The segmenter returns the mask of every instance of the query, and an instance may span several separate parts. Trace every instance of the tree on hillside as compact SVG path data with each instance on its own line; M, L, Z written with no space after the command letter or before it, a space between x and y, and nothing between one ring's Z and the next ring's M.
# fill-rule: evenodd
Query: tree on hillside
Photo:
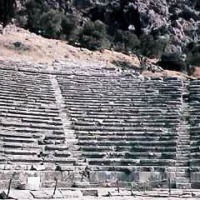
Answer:
M2 23L3 29L8 25L11 20L15 15L17 6L16 0L0 0L0 22Z
M40 30L41 32L41 19L46 12L50 11L50 7L46 1L42 0L29 0L25 5L27 13L28 20L27 21L27 25L26 25L29 30L38 33Z
M42 31L42 35L48 38L59 38L59 34L60 34L62 28L61 25L62 19L62 15L56 10L50 9L49 11L43 14L42 15L40 21L40 26L41 26L40 30Z
M90 21L87 21L84 25L79 37L79 41L81 46L87 48L91 50L98 50L102 49L107 48L110 46L110 43L108 39L107 40L107 36L106 25L105 24L98 20L94 22Z

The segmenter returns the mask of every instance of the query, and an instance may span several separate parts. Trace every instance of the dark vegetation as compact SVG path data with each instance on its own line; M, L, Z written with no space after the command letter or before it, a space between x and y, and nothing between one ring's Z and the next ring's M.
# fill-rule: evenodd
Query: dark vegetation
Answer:
M178 71L185 71L187 70L186 63L185 63L183 55L182 55L178 53L164 53L166 54L162 54L161 57L160 62L159 60L158 64L165 69L169 70L173 70L176 69Z
M17 5L15 0L0 0L0 22L2 22L3 29L5 26L6 28L6 26L11 20L15 15L16 13L16 9Z
M167 28L156 29L148 33L145 33L142 28L141 17L137 8L133 4L134 0L113 0L99 1L102 3L95 3L90 0L19 0L16 2L20 3L21 8L15 17L17 25L48 38L54 38L68 41L72 45L83 47L93 50L110 49L123 52L128 54L132 53L152 58L160 58L159 64L164 68L172 70L182 71L186 69L186 65L200 65L200 44L193 43L185 44L182 53L171 53L169 50L174 41L169 37L160 37L168 32ZM16 8L15 0L0 0L0 20L5 27L15 13ZM185 11L180 14L182 18L194 18L193 13ZM197 10L200 8L199 1L196 1L195 6ZM181 17L175 14L171 16L172 20ZM187 59L183 61L182 56L183 53L187 55ZM7 2L5 10L2 6L4 1ZM143 19L144 23L148 23L148 19Z

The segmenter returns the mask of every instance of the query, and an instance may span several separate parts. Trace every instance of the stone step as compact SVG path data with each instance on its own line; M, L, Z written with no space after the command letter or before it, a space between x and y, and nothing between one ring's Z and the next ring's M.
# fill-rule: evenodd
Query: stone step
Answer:
M80 150L85 151L95 151L93 152L98 151L98 152L107 151L124 151L128 150L132 152L139 152L143 151L144 152L149 152L149 151L154 153L155 152L171 153L175 153L176 152L176 148L174 147L153 147L143 146L134 147L130 145L130 146L124 144L124 145L111 146L110 144L108 145L100 145L102 146L94 145L88 145L80 146L79 144Z
M176 159L179 160L186 160L190 159L190 156L189 155L185 156L180 156L182 155L178 156L176 154Z
M185 157L190 156L191 153L190 152L180 151L176 151L176 153L177 157L182 156L187 156Z
M28 113L24 114L20 113L19 114L15 113L16 114L9 113L5 112L7 113L0 113L0 116L5 117L14 118L27 119L31 119L29 120L34 119L41 120L52 121L50 120L56 121L60 121L60 119L57 115L57 117L52 117L50 116L49 118L48 114L45 116L34 116Z
M190 148L176 148L177 153L181 153L179 154L183 153L186 154L190 154Z
M177 150L186 150L190 149L190 145L177 145Z
M176 188L179 189L191 189L191 183L185 183L179 182L181 183L177 182L176 183Z
M184 178L189 179L190 175L190 173L186 171L187 172L182 172L176 171L176 177L179 178Z
M14 143L8 142L10 143L6 142L8 143L0 142L0 146L4 148L13 149L38 149L38 145L37 145L34 143L23 143L25 144L21 143Z
M126 122L120 122L122 123L116 122L109 122L109 123L97 121L92 122L88 122L90 121L84 122L77 121L72 124L75 126L79 126L77 127L82 126L106 126L104 127L110 126L114 126L119 127L117 126L123 127L134 126L132 127L137 126L135 127L143 125L144 126L159 126L157 127L161 126L162 127L166 125L164 122L162 123L154 121L156 122L148 122L144 121L128 123ZM168 127L171 125L171 126L175 126L177 124L172 123L172 124L167 123Z
M82 156L89 158L105 158L103 157L110 158L118 158L135 159L157 159L155 158L164 159L175 159L176 156L175 153L163 153L141 152L132 152L128 151L116 152L117 151L111 152L100 152L96 151L98 152L84 152L83 151Z
M176 167L178 167L185 166L185 167L189 166L189 161L187 162L182 162L176 161Z
M2 121L0 125L4 127L11 127L16 128L14 127L18 128L17 127L23 128L21 127L28 128L37 128L41 129L45 130L43 129L49 130L62 129L62 126L58 125L60 126L49 125L45 124L41 124L25 123L19 123L15 124L17 123L8 122L4 123L6 122L2 123Z
M80 135L79 134L78 139L83 141L86 140L94 140L103 141L103 140L107 141L111 140L112 141L117 141L126 139L130 141L136 141L140 142L145 140L152 141L158 141L165 142L171 140L176 141L176 137L168 136L162 136L162 137L158 135L156 136L152 136L141 134L142 135L137 134L131 135L124 134L116 135L118 134L108 135L102 135L98 134L94 135L90 134L92 135L87 134L89 135L83 134L85 135Z
M179 137L179 142L178 140L179 144L190 143L190 138L188 139L180 139Z
M181 133L180 138L182 140L186 140L190 139L190 135L189 134L185 135L182 135Z
M65 158L69 158L71 155L72 154L68 151L59 151L57 150L52 153L52 151L43 151L42 153L43 157L47 156L51 156L54 155L52 156L63 158L61 157Z
M190 156L190 152L183 150L178 150L176 151L177 157L178 158L180 156L187 156L185 157Z
M119 166L131 166L129 165L138 166L136 165L145 166L175 166L175 160L165 159L141 159L143 160L137 159L87 159L88 164L93 165L99 165L99 166L103 165L107 165L114 166L112 165Z
M130 140L116 141L107 141L109 140L102 141L94 140L80 141L79 139L79 145L83 145L87 146L94 145L104 146L108 145L112 146L116 145L127 146L133 146L134 149L136 147L139 146L148 148L147 144L148 145L150 145L149 148L149 149L157 147L158 148L164 149L168 147L174 147L176 146L176 142L174 141L137 141L137 143L129 141Z
M196 157L196 159L200 158L200 153L198 152L194 153L192 153L191 152L190 157L195 159Z
M38 149L21 149L23 150L19 149L10 149L0 150L0 153L2 153L6 155L39 155L40 151L39 147Z
M34 111L30 112L25 111L13 110L6 110L6 114L13 114L22 115L26 116L26 115L30 116L34 116L41 117L39 116L47 117L51 117L55 118L53 117L58 117L58 114L51 113L39 112L32 112Z
M50 144L52 145L47 145L45 146L45 150L50 151L56 151L54 150L61 151L65 151L69 149L69 147L68 146L63 144L64 145L56 145Z
M0 136L0 138L2 141L3 142L18 143L36 143L37 145L37 140L36 139L28 138L15 138L7 137L9 138L5 137L1 138Z
M60 164L71 165L77 165L77 160L76 158L72 158L58 157L47 157L43 159L43 162L46 163Z
M162 131L158 130L153 130L155 131L149 130L142 130L140 129L133 132L133 131L126 130L122 131L91 131L77 130L76 129L75 134L79 136L78 137L82 138L93 137L113 137L132 137L136 138L140 137L143 138L147 138L148 140L152 138L157 138L159 137L160 139L164 138L172 139L176 140L178 136L177 136L175 132L170 133L166 134L162 134L164 135L162 136L161 137Z
M32 133L33 134L29 133L22 133L24 132L19 133L14 131L1 131L0 129L0 138L9 138L13 139L14 138L18 138L23 139L23 138L27 139L25 138L30 139L34 139L38 138L36 139L40 138L40 135L36 135Z
M189 159L187 158L183 159L176 159L177 161L177 163L184 163L189 161Z
M6 159L8 162L15 163L38 163L42 162L42 158L38 157L39 156L27 155L11 155Z
M61 121L56 121L44 120L36 119L22 118L22 122L30 123L29 122L32 124L38 124L36 123L41 124L47 124L57 126L61 126L62 125Z
M179 161L185 161L190 159L190 156L176 156L176 160Z
M176 168L176 172L182 172L187 173L189 169L188 165L187 167L178 167Z
M176 182L181 183L190 183L190 179L185 177L176 177Z
M180 120L178 119L173 119L169 118L169 119L165 116L159 116L160 118L157 117L156 119L152 118L142 118L139 116L137 117L132 117L128 119L123 119L107 118L103 119L102 122L109 123L116 123L116 122L120 123L124 122L125 123L134 123L138 122L138 120L139 118L139 121L144 122L142 121L152 123L157 122L170 123L168 124L172 123L179 124L180 122ZM93 119L88 116L87 116L83 119L79 119L79 122L83 122L81 123L88 122L98 122L98 120Z

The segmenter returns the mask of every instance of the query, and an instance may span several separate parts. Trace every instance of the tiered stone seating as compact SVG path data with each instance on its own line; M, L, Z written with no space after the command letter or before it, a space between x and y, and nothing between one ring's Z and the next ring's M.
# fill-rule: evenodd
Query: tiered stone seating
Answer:
M79 75L78 73L71 76L58 76L58 80L66 103L66 111L71 119L73 128L79 140L79 144L82 158L85 158L90 166L112 167L115 166L156 166L160 167L171 166L175 166L176 156L176 145L178 134L178 127L180 123L181 93L181 81L173 78L164 79L146 80L135 79L131 76L120 74L93 74L90 76L85 74Z
M191 150L190 161L190 166L199 170L199 120L199 102L200 80L191 81L189 91L189 104L184 96L185 86L178 78L157 78L153 79L137 77L130 71L123 72L93 67L85 70L73 66L65 71L64 66L59 74L59 69L55 68L55 73L47 72L36 73L36 71L17 71L0 69L0 148L0 176L6 177L3 171L9 171L12 176L12 170L26 170L26 174L29 170L35 170L36 175L41 177L42 186L54 187L55 183L54 177L58 177L59 183L61 187L71 186L75 179L79 180L87 164L91 172L90 181L93 182L106 179L106 172L111 171L111 177L114 173L123 180L139 181L139 172L149 172L148 177L154 180L166 178L171 173L176 179L176 183L181 183L186 179L190 179L190 174L182 176L188 169L188 158ZM78 140L78 144L74 144L74 132ZM188 140L191 135L191 149ZM4 180L7 187L9 178ZM191 127L188 132L188 120ZM151 171L154 175L159 177L152 177ZM148 175L144 173L141 177Z
M38 74L25 72L25 73L13 71L1 70L0 77L0 138L0 164L32 164L57 163L74 164L75 160L70 158L67 145L65 143L65 138L61 121L57 107L53 89L52 88L51 83L47 75L43 74Z
M199 116L200 110L200 80L195 80L190 82L190 88L189 86L190 93L189 97L190 107L190 116L189 120L190 124L190 128L191 146L191 153L190 158L191 156L190 162L190 166L192 167L199 168L200 160L200 137L199 133L200 129L199 125L200 121L200 114Z

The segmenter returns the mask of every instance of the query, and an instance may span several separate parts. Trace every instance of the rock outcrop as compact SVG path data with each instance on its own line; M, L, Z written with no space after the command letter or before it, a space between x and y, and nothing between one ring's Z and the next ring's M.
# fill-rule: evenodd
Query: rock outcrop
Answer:
M130 0L125 2L119 0L111 1L107 0L107 1L102 0L97 2L93 5L98 4L105 5L105 1L107 3L106 8L108 11L104 13L110 13L109 10L113 8L113 5L118 6L121 10L118 14L122 13L120 20L124 20L124 26L129 27L132 27L136 34L151 34L157 37L164 39L170 39L171 46L169 50L173 52L182 52L186 44L195 41L199 41L199 30L200 19L199 12L200 10L198 1L194 1L186 0L182 1L178 0ZM122 27L120 28L126 28Z

